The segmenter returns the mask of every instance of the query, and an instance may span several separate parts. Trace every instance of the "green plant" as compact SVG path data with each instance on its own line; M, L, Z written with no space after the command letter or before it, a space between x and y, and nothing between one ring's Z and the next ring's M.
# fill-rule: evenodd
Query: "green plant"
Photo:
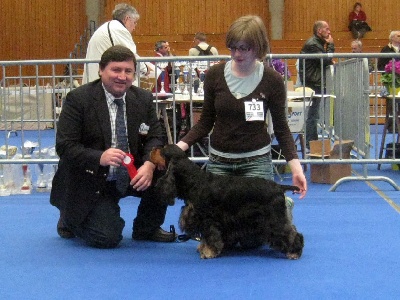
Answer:
M393 65L393 62L391 60L385 67L385 71L386 72L381 75L381 80L382 84L389 88L393 87L393 81L395 85L395 89L400 87L400 61L395 61ZM393 67L394 65L394 75L393 72Z

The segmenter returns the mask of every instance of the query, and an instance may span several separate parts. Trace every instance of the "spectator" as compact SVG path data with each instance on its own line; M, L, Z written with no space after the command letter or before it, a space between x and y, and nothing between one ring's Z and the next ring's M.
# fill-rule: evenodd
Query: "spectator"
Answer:
M362 42L359 40L353 40L351 43L352 54L353 53L362 53Z
M352 54L353 53L362 53L362 44L361 40L353 40L351 43ZM374 60L370 59L365 58L366 61L368 65L368 69L370 73L371 72L374 70L374 66L373 61Z
M301 198L305 197L307 185L295 148L293 137L288 126L287 117L285 110L286 92L282 76L269 67L265 67L261 61L266 55L269 49L266 28L260 17L249 15L240 18L233 22L228 31L226 39L226 46L230 49L232 60L211 66L207 73L204 83L204 102L202 112L199 120L177 144L184 151L210 134L209 159L207 166L207 171L217 174L229 174L239 176L253 176L273 180L273 168L270 154L271 144L271 138L265 125L268 109L271 114L276 137L292 172L293 184L300 188ZM289 211L294 201L287 197L287 205ZM252 110L252 103L256 109Z
M384 46L381 51L381 53L399 53L400 43L400 31L392 31L389 36L389 41L388 45ZM387 64L391 59L392 58L379 58L378 61L378 70L380 71L384 71Z
M114 45L122 45L128 47L136 56L138 58L137 50L131 34L135 29L140 16L136 9L128 4L123 3L116 5L112 15L113 20L107 22L100 26L94 33L90 39L87 48L86 59L95 60L100 60L101 56L105 50ZM90 82L99 78L99 67L98 63L92 63L84 65L83 82L84 83ZM140 68L141 75L148 75L150 71L154 71L154 65L141 63Z
M49 202L60 210L60 216L57 226L57 233L64 238L80 237L90 246L100 248L112 248L117 246L121 240L125 222L120 215L119 199L128 196L142 196L134 222L132 238L139 240L149 240L161 242L171 242L175 240L175 235L165 231L160 227L164 221L167 205L156 193L153 184L162 174L148 159L153 147L164 145L165 137L155 111L152 94L145 90L132 85L135 72L136 61L134 53L124 46L116 45L105 51L100 60L100 79L81 86L67 94L60 116L56 139L56 151L60 158L57 171L54 178ZM138 174L130 181L127 174L118 174L126 169L120 165L126 156L126 152L132 153Z
M353 11L349 13L349 24L348 28L352 33L354 39L359 39L363 38L363 37L367 31L371 31L371 29L367 23L366 22L367 17L366 16L365 12L362 10L362 6L360 2L356 2L353 7Z
M335 49L333 40L328 23L325 21L315 21L313 28L313 36L307 40L302 49L300 54L313 54L334 53ZM328 57L324 57L321 64L321 58L311 59L305 59L303 65L303 60L300 60L299 71L302 77L303 69L305 70L304 85L314 90L315 94L321 94L323 90L325 93L325 81L321 76L321 70L328 66L333 64L333 60ZM319 117L319 109L321 98L314 97L309 108L306 123L306 146L309 150L309 141L314 140L318 140L317 125Z
M208 53L203 55L218 55L218 52L216 48L207 44L206 39L206 34L202 32L198 32L197 34L196 32L194 39L195 47L189 49L189 56L198 56L202 50L206 52Z
M161 90L161 82L164 82L164 89L166 93L170 93L171 89L170 85L172 72L172 66L170 62L158 62L156 67L159 67L161 71L161 75L158 77L157 84L157 91L160 92ZM160 40L155 43L155 56L159 57L172 56L173 56L170 51L170 47L168 42L164 40Z
M218 52L216 48L206 43L206 34L202 32L197 32L195 35L194 39L195 47L189 49L189 56L199 56L218 55ZM201 73L198 67L195 71L195 76L193 84L193 88L196 93L198 89L200 80L203 81L205 77ZM199 60L198 64L204 64L204 66L206 62L200 62Z

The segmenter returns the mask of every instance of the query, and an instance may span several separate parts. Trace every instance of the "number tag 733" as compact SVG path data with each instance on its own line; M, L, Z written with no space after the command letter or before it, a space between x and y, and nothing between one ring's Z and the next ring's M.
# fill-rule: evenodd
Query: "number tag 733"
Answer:
M252 101L246 101L244 102L245 108L245 117L246 121L263 121L264 119L264 110L263 101L257 101L256 99L252 99Z

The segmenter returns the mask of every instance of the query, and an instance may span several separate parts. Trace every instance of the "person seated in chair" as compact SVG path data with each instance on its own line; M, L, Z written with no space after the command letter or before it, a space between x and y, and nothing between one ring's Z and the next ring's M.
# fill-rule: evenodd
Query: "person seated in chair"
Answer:
M356 2L353 7L353 11L349 13L349 24L348 28L352 33L354 39L359 39L363 38L366 32L372 30L369 26L366 21L367 17L365 13L362 9L362 6L360 2Z

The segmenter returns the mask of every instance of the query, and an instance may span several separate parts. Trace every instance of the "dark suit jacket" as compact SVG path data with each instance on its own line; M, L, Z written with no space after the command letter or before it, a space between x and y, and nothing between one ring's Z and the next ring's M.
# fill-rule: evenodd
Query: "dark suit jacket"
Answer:
M102 152L111 147L111 128L109 112L104 91L100 79L80 87L68 93L63 105L58 124L56 139L56 151L60 158L58 169L53 180L50 202L62 210L65 218L69 223L78 225L85 219L102 190L106 185L106 181L109 171L109 167L104 167L99 164ZM165 140L165 135L159 122L153 104L152 94L148 91L132 86L126 93L127 128L130 152L134 155L136 168L140 167L148 157L149 153L153 147L163 145ZM146 136L139 134L139 126L144 123L150 127Z
M377 67L379 71L383 71L385 70L385 66L391 61L391 58L378 58L378 60ZM385 46L382 48L380 53L397 53L390 42L389 44Z

